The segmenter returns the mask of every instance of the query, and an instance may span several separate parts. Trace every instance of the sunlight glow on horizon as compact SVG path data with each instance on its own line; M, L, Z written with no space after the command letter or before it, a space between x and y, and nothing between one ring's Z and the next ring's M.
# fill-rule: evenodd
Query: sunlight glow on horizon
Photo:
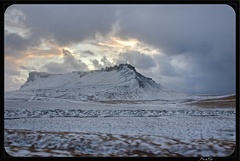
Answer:
M132 48L136 46L136 45L139 41L136 39L123 40L119 38L115 37L111 37L112 40L126 47L131 47Z

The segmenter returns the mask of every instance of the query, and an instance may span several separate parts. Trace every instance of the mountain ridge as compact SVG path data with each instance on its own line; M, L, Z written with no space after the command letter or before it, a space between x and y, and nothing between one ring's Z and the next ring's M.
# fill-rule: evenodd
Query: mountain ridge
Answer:
M175 96L176 97L181 96L167 89L161 85L155 82L152 78L146 77L141 74L136 70L134 66L127 64L121 64L110 67L103 68L99 70L85 71L74 71L70 73L60 74L52 74L44 72L30 72L27 80L25 84L20 87L19 92L27 93L33 96L30 100L36 100L50 98L67 99L81 101L88 101L117 100L138 100L167 99Z
M132 66L132 65L125 63L127 64L119 64L119 66L116 65L112 67L110 66L111 67L106 67L99 70L98 68L98 70L84 71L72 71L71 73L76 73L81 74L81 76L85 75L89 73L98 72L107 72L114 71L114 70L118 72L119 71L124 70L122 69L127 68L135 72L138 76L143 77L147 79L152 80L152 78L146 77L142 75L136 71L135 67ZM27 82L32 81L33 81L37 78L35 77L38 76L41 78L45 78L52 75L64 75L62 74L54 74L46 72L40 72L34 71L29 73L29 77L27 78ZM70 73L65 73L65 74L69 74Z
M146 77L136 71L135 67L132 66L132 65L125 63L127 64L119 64L118 66L116 65L112 67L108 67L100 69L100 70L82 71L74 71L70 73L65 73L65 74L69 74L74 73L79 74L80 78L89 74L93 73L106 72L110 72L114 71L119 72L124 71L126 72L122 72L122 76L124 76L126 77L132 74L135 74L135 77L134 77L138 82L140 86L140 87L144 87L144 82L143 84L142 79L144 80L148 80L153 82L157 84L156 82L151 79L153 78ZM19 88L21 89L25 89L23 88L29 85L29 82L33 82L37 80L37 79L46 78L47 78L51 76L58 76L65 75L63 74L53 74L45 72L38 72L34 71L29 73L29 77L27 79L26 83Z

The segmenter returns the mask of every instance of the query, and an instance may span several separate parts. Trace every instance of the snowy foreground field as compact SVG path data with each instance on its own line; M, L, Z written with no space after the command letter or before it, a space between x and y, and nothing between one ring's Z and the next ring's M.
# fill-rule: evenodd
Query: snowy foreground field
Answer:
M4 106L4 143L6 152L12 156L69 156L73 157L78 156L155 156L157 157L180 156L188 157L193 156L204 156L209 157L224 156L228 156L232 154L235 148L236 134L235 100L231 96L226 98L208 97L166 101L168 100L140 101L113 101L91 102L58 102L40 101L30 102L22 100L15 100L5 99Z

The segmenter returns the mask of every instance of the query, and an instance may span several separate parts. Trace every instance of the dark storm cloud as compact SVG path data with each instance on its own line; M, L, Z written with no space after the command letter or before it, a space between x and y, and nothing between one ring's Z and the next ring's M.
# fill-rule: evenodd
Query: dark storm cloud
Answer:
M96 32L100 32L100 33L104 34L108 33L111 29L112 25L115 21L113 8L109 5L105 6L101 5L15 5L11 7L16 7L21 10L27 16L24 22L26 26L30 27L31 31L35 33L37 37L47 37L51 36L61 45L67 45L73 43L79 42L85 39L90 37L94 37Z
M115 62L118 64L125 63L129 63L133 65L134 66L139 69L143 69L145 70L156 66L156 64L153 59L149 56L141 53L139 52L128 52L124 53L120 53L118 60Z
M66 45L79 42L89 38L94 38L96 32L100 32L103 36L111 32L112 26L116 21L120 29L115 35L125 40L128 38L135 38L140 41L160 49L166 55L153 57L136 52L126 53L121 53L115 64L127 62L142 70L154 67L159 67L158 73L149 73L154 76L159 75L163 78L169 78L169 82L167 85L185 92L200 93L235 92L235 53L236 44L235 39L236 34L235 29L235 14L231 7L224 5L113 5L14 5L17 9L21 10L26 17L20 20L31 29L32 34L30 39L35 43L42 38L47 39L53 38L59 45ZM53 71L80 68L86 69L84 62L78 62L73 58L71 54L64 54L64 61L67 65L56 63L50 63L46 66L49 71ZM27 45L32 46L31 41L24 39L13 34L14 35L6 35L7 49L18 49L25 50ZM99 61L95 59L92 62L96 68L107 62L104 58ZM178 61L181 56L181 63L185 63L186 67L180 68L172 63Z
M11 33L6 30L4 32L4 55L7 56L18 58L19 58L25 54L27 50L32 49L39 46L41 44L41 40L37 38L33 35L26 37L24 37L17 33Z
M11 48L13 50L26 50L28 48L29 44L31 41L28 39L26 39L15 33L5 33L5 47L7 48Z
M23 52L26 51L28 48L33 47L39 45L39 41L36 41L36 39L29 37L31 38L25 38L16 33L10 33L6 31L5 30L4 40L5 54L8 56L20 56L22 51Z
M177 58L180 56L174 56L170 57L157 55L154 58L159 67L158 72L155 72L155 77L159 82L164 84L164 85L177 91L182 91L188 93L216 93L220 94L229 93L235 93L235 83L236 78L235 73L235 60L227 56L227 54L220 59L217 54L213 54L207 57L204 57L201 59L190 54L188 55L181 55L181 59ZM173 60L181 65L182 62L186 64L186 66L182 68L173 65ZM154 76L154 73L150 73L150 74Z
M44 67L42 68L47 70L47 72L54 73L65 73L75 71L83 71L87 70L87 65L83 62L82 61L77 59L72 55L70 51L66 50L63 50L63 63L51 62L43 66Z
M149 5L145 6L143 5L133 9L129 6L122 9L118 17L121 28L119 35L125 37L134 37L165 50L169 54L180 54L195 50L198 51L204 51L203 54L212 49L213 45L219 44L222 40L229 39L231 44L235 38L234 27L235 13L229 6L225 5Z
M93 52L89 50L85 50L84 52L83 50L83 55L85 56L89 55L87 56L92 56L96 54L94 53Z
M236 46L235 37L235 15L234 11L230 6L224 5L156 5L154 6L144 6L133 9L130 13L131 7L129 7L122 9L119 15L119 24L121 28L119 35L123 38L133 37L159 48L168 56L164 61L158 60L158 64L161 71L162 76L169 76L173 77L197 86L194 90L189 90L185 83L186 92L190 91L194 93L214 92L218 91L235 92L235 50ZM186 59L186 64L188 62L189 70L185 71L173 66L170 62L174 57L174 56L183 55ZM196 73L201 73L201 76L196 76ZM184 87L180 90L184 91Z

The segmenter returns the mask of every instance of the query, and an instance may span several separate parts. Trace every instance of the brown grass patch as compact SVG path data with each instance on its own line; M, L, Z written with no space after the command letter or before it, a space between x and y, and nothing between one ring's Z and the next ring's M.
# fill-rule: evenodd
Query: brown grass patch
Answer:
M221 98L212 99L208 99L193 103L189 104L192 105L205 108L235 108L236 106L236 97L235 95L233 96L229 96Z

